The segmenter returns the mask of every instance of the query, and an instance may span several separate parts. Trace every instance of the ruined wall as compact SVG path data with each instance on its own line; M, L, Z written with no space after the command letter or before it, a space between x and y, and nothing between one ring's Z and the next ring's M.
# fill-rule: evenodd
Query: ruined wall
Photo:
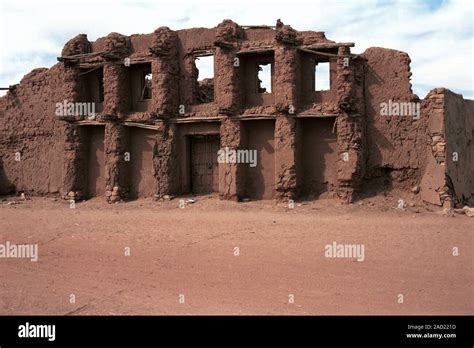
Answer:
M406 53L377 47L368 49L360 56L349 52L354 43L338 43L328 40L322 32L299 32L279 21L273 26L242 27L230 20L225 20L214 28L197 28L174 31L162 26L152 33L126 36L114 32L91 43L83 33L66 42L58 64L49 69L37 69L26 75L19 85L0 100L0 193L25 190L40 194L59 193L68 198L81 199L88 190L88 127L105 127L104 146L105 157L103 185L104 194L110 203L129 198L131 186L136 196L142 190L155 198L189 192L189 136L193 134L212 134L220 136L220 145L234 150L258 148L263 158L257 169L249 169L247 164L219 163L219 194L221 198L238 200L245 196L274 197L281 200L293 199L308 189L318 191L323 187L348 202L353 201L359 191L377 193L395 188L410 189L417 186L423 200L436 204L469 200L473 190L472 159L472 102L443 89L435 89L423 101L412 93L410 81L410 59ZM55 115L55 103L64 101L97 103L97 115L91 118L80 115L64 117ZM332 143L311 141L312 134L299 132L306 118L335 120L332 130L324 120L326 138ZM390 103L421 103L419 117L403 115L385 116L381 114L381 104ZM330 90L314 91L314 69L316 62L330 62ZM199 56L214 55L215 78L200 84L195 61ZM257 91L258 63L272 63L272 93ZM130 169L141 150L145 150L147 161L152 162L144 183L140 183L142 164L134 171ZM151 131L135 132L151 134L147 142L136 146L130 142L130 127L146 128ZM152 74L151 97L144 97L140 90L143 77ZM330 158L331 166L311 166L307 162ZM318 183L305 182L305 168ZM452 152L458 152L460 160L452 162ZM125 153L135 153L129 162L125 160ZM17 151L21 156L20 161L14 161ZM320 147L326 147L332 154L326 154ZM202 95L213 95L214 101ZM315 149L309 152L306 143Z
M474 197L474 101L470 100L464 100L461 95L456 94L448 90L444 90L445 130L447 175L454 191L456 202L462 204L470 202L472 205Z
M425 164L421 171L420 190L421 199L426 202L437 205L443 205L444 201L449 199L449 190L446 184L445 166L446 162L445 149L446 144L444 135L445 131L444 116L445 118L444 103L444 95L440 89L435 89L430 91L423 101L422 117L426 122L426 141L424 145L419 147L419 151L424 151L425 157Z
M474 101L464 100L461 96L443 88L437 88L429 92L423 103L423 115L428 120L427 127L428 142L426 164L421 182L421 196L423 200L431 204L440 205L450 208L473 202L472 198L474 191L474 146L473 142L474 134L474 125L472 116L474 112Z
M74 77L71 71L60 64L56 65L49 69L36 69L24 76L19 85L0 99L0 193L6 193L14 191L25 191L30 194L36 194L59 193L63 187L63 175L66 170L73 175L72 165L65 160L74 149L65 147L66 138L75 138L74 130L70 130L55 114L55 103L74 97L76 93L74 86ZM14 160L17 151L20 155L19 161Z
M412 93L410 79L411 75L410 68L410 58L406 53L394 50L374 47L366 50L362 56L366 60L365 85L365 95L367 154L366 174L365 178L370 180L384 175L389 182L388 186L379 188L383 190L401 186L406 190L420 181L420 173L419 169L423 168L426 155L426 118L421 117L417 118L410 116L381 116L381 104L391 101L402 103L412 102L416 103L420 102L419 98Z

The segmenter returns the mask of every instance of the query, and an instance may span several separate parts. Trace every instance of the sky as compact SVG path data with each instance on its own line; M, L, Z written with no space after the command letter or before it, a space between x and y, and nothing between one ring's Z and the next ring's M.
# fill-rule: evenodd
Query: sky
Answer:
M318 0L266 1L245 0L233 1L213 1L101 0L0 0L0 87L6 87L19 82L23 76L33 69L40 67L50 67L55 64L65 42L79 33L86 33L91 42L113 31L128 35L136 33L150 33L160 26L167 26L173 29L197 27L214 27L224 19L231 19L241 25L274 25L278 19L298 30L324 31L328 39L340 42L356 42L352 53L363 53L367 47L387 47L407 52L411 58L412 83L414 92L423 98L431 88L445 87L470 99L474 99L474 1L470 0L348 0L322 1ZM205 64L202 70L203 76L211 66Z

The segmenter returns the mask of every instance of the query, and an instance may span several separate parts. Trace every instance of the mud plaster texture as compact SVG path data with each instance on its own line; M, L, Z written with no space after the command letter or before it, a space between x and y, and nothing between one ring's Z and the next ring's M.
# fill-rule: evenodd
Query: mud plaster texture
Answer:
M0 194L25 192L31 195L58 195L70 199L88 198L88 172L93 169L103 172L102 186L105 198L112 203L129 198L131 178L130 165L138 165L154 174L154 198L190 193L189 163L193 163L189 144L192 137L218 136L221 147L245 151L246 131L257 120L273 120L275 137L268 140L268 145L256 150L262 155L274 157L274 172L267 170L262 182L275 182L272 197L281 200L296 199L309 193L302 191L298 173L306 164L297 160L299 152L315 150L302 148L300 136L303 119L332 119L337 156L322 157L321 169L334 166L334 177L329 178L325 190L350 203L360 195L377 195L396 188L413 192L419 200L432 204L451 207L474 202L473 101L442 88L434 89L422 100L411 91L410 58L406 53L390 49L373 47L358 55L350 53L354 43L340 43L326 39L323 32L297 31L280 21L273 27L241 26L230 20L225 20L214 28L195 28L175 31L162 26L152 33L126 36L114 32L91 43L83 33L66 42L56 65L31 71L0 100ZM218 163L218 194L223 199L240 200L245 198L245 163ZM137 163L126 156L130 151L130 131L134 126L154 130L153 160L149 163ZM381 117L381 104L389 101L421 104L420 118L405 116ZM56 102L94 102L96 115L56 115ZM314 68L323 61L330 64L330 89L325 91L314 91ZM102 148L91 148L90 135L93 127L104 127L103 160L94 168L89 168L91 151L101 158ZM214 78L200 82L195 58L210 55L214 57ZM271 64L272 93L259 93L258 64ZM151 73L151 86L145 98L143 78Z

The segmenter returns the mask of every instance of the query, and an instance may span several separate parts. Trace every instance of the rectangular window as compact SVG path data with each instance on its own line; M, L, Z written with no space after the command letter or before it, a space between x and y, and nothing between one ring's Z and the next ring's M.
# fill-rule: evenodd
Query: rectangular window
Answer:
M269 63L262 63L258 64L257 81L258 82L257 89L257 93L272 93L272 64L268 62Z
M86 102L102 103L104 100L104 92L103 71L103 67L97 67L90 69L83 69L79 72L79 76L81 81L81 99Z
M153 91L153 81L152 68L151 63L141 63L130 65L129 70L129 79L131 99L131 111L143 112L147 111L150 106L150 100L152 99Z
M198 84L198 98L197 103L200 104L209 103L214 101L214 55L208 55L202 56L197 56L195 60L195 64L198 71L197 86Z
M241 52L237 58L238 68L239 73L242 102L246 107L257 106L267 106L274 105L275 101L274 68L275 70L275 58L273 50L255 50L245 51Z
M315 91L319 91L330 90L330 63L328 62L317 62L315 65Z
M152 76L151 72L145 71L144 73L143 71L141 94L141 98L142 100L146 100L151 99L152 95Z
M211 55L207 56L200 56L196 57L195 61L196 67L197 68L199 72L198 77L198 81L202 81L206 79L213 79L214 77L214 55Z

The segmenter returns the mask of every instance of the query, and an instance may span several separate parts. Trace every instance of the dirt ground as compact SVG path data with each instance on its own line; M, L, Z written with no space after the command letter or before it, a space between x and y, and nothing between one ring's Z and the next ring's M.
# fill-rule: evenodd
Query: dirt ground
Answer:
M296 204L293 209L282 203L267 201L241 203L222 201L210 196L199 196L195 203L179 208L179 198L162 202L144 199L122 204L108 205L102 197L79 203L72 209L66 201L48 197L36 198L11 205L12 197L2 200L0 207L0 243L38 244L39 258L36 263L26 259L0 258L0 314L64 314L77 315L100 314L304 314L474 314L473 281L473 245L474 219L462 215L444 217L424 207L397 208L397 200L384 197L371 198L346 206L331 198ZM366 257L361 263L353 259L325 257L325 245L334 243L364 244ZM453 256L453 247L458 247L459 256Z

